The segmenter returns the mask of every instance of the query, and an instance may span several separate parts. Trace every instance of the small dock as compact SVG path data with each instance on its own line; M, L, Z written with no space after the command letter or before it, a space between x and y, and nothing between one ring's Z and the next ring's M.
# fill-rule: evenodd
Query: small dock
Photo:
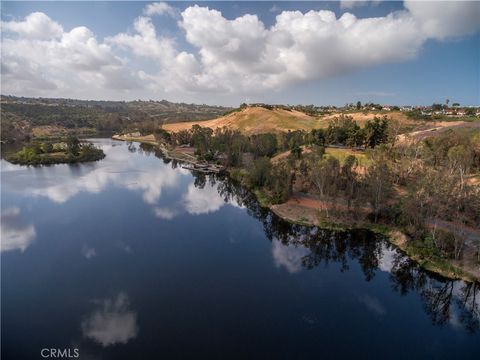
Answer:
M226 167L221 165L212 164L204 163L191 163L189 164L183 165L182 168L194 171L205 173L222 173L226 171Z

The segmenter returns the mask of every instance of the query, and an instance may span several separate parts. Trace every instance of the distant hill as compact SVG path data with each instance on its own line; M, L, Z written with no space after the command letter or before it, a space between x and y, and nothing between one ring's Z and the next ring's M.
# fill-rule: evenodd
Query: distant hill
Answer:
M126 128L142 127L148 124L162 125L161 124L193 120L198 121L212 119L221 116L233 108L198 104L175 103L164 100L160 101L98 101L67 99L35 98L8 96L1 95L0 104L2 119L8 119L2 123L2 141L12 141L39 134L47 136L64 132L84 132L89 129L93 131L116 131ZM53 128L55 130L55 134L51 133Z
M249 134L284 131L305 130L307 131L325 126L325 121L296 110L289 110L276 108L274 109L269 109L262 107L248 107L229 114L212 120L184 122L164 125L164 130L175 132L182 130L190 129L195 124L205 127L209 127L213 129L225 127Z

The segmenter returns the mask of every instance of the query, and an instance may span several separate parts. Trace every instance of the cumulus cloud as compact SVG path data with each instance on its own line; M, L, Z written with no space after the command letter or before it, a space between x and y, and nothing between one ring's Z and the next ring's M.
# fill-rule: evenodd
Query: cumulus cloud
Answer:
M334 12L326 10L302 12L298 11L280 11L271 26L266 26L256 14L246 14L233 18L227 18L219 11L205 6L191 5L178 15L178 27L183 31L186 42L195 50L182 48L182 42L158 32L150 17L157 15L174 15L175 9L162 1L145 6L142 15L135 19L132 30L119 33L99 41L87 27L77 27L69 31L43 13L32 13L22 20L1 22L5 35L2 41L2 83L5 92L22 94L36 92L43 95L85 92L92 93L92 87L99 91L132 93L149 91L155 94L171 94L208 96L209 92L247 96L287 87L294 84L319 80L359 69L386 63L405 61L415 58L428 39L443 40L473 33L479 30L480 6L479 2L428 2L406 1L403 10L393 12L385 16L359 18L347 11L338 18ZM362 1L341 3L343 8L361 5ZM142 66L146 59L152 66Z
M176 10L165 2L155 2L157 3L148 4L144 9L144 14L148 16L159 15L168 15L174 17L176 16Z
M129 309L129 304L128 295L121 293L114 298L97 301L98 309L91 314L83 321L81 325L83 336L91 339L105 347L117 344L125 344L130 340L136 337L138 333L137 314Z
M48 40L54 38L60 38L63 33L63 29L61 25L51 19L45 14L41 12L34 12L25 17L24 21L13 21L1 22L1 27L3 31L12 32L17 34L25 38Z
M441 2L415 1L409 0L404 2L404 5L411 15L417 22L424 36L431 38L442 39L449 37L456 37L465 35L476 32L480 29L480 3L477 1L463 1L465 2L447 1Z
M31 95L37 94L44 95L58 91L90 91L95 88L104 89L112 88L120 84L124 90L136 87L136 82L126 69L124 61L114 53L109 45L98 42L92 31L84 26L75 27L69 31L64 31L62 27L43 13L31 13L22 21L13 21L1 22L2 30L10 35L2 37L2 86L4 92Z

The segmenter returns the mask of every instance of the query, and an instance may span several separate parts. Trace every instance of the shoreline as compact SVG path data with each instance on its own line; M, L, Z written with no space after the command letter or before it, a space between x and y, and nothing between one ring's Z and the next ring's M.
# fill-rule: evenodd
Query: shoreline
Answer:
M238 168L232 169L227 168L226 172L229 178L238 182L252 192L256 199L262 207L267 208L283 220L295 224L311 227L315 226L326 229L339 230L366 229L378 234L384 235L386 240L391 244L395 246L423 269L430 272L451 280L462 280L468 282L476 282L480 281L480 277L474 274L449 260L425 256L421 254L421 248L415 245L414 241L409 242L407 235L398 228L381 224L376 224L363 221L359 222L347 222L343 220L334 218L320 221L304 218L299 219L290 216L278 207L287 204L271 204L267 194L258 189L252 189L243 182L241 173ZM162 144L155 141L153 135L135 137L131 137L124 135L113 135L111 139L122 141L129 141L143 143L156 146L160 149L166 158L192 164L196 164L198 161L190 158L185 154L173 151L168 149ZM318 209L315 210L304 208L304 211L308 212L316 217L316 213Z

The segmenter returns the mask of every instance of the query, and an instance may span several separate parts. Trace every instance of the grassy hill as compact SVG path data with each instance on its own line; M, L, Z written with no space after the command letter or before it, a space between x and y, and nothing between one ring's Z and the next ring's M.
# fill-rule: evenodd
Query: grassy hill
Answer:
M83 134L87 132L91 134L100 131L116 131L127 128L137 129L147 125L154 126L170 122L174 123L193 120L197 121L211 119L221 116L232 108L199 104L175 103L164 100L160 101L95 101L67 99L30 98L1 95L0 100L0 107L2 116L1 129L1 140L7 142L21 141L31 137L43 137L63 135L68 133Z
M168 131L176 132L189 129L194 125L199 125L205 127L209 127L213 129L225 127L243 132L248 134L252 134L294 130L304 130L309 131L315 128L320 128L326 126L327 122L323 120L295 110L273 109L272 110L261 107L249 107L212 120L202 121L197 121L169 124L164 125L164 129Z

